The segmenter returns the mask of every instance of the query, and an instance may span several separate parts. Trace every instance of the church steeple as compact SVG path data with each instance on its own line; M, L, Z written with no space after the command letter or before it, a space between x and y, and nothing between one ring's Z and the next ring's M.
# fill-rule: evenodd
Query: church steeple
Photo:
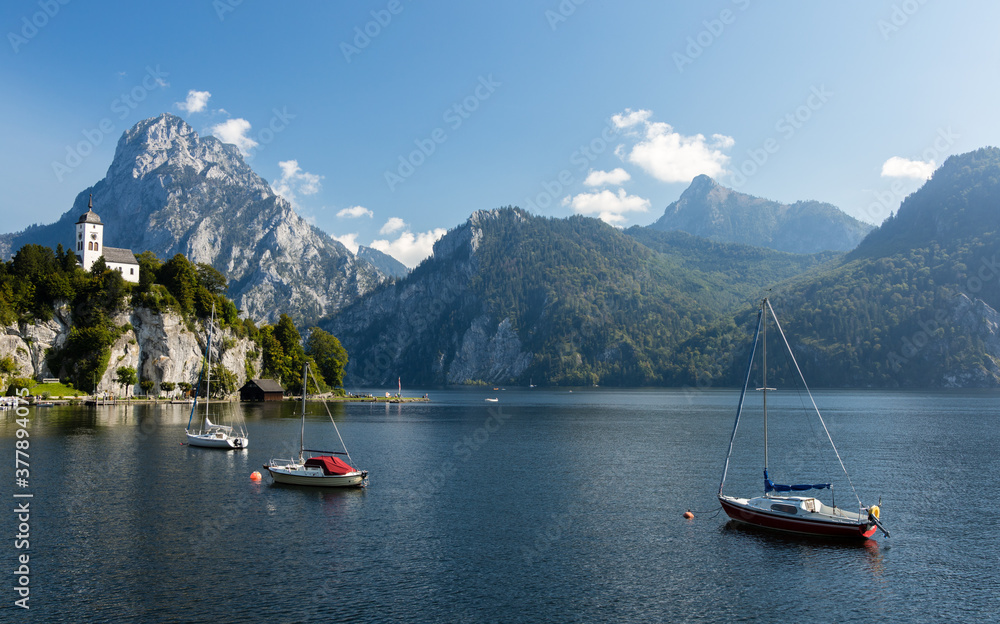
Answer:
M76 224L90 223L103 226L99 216L93 211L93 197L90 193L88 204L88 211L80 216L80 217Z
M88 202L88 210L79 219L76 224L76 254L85 270L89 270L95 261L103 255L103 229L104 225L97 214L93 210L93 198L91 193Z

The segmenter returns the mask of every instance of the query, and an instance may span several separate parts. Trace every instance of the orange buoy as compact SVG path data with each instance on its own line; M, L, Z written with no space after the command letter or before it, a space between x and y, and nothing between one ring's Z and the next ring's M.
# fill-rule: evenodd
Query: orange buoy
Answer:
M261 480L261 474L259 471L255 471L251 473L250 477L251 481L257 482Z
M683 518L687 519L689 520L694 518L694 514L689 510L688 510L683 514Z

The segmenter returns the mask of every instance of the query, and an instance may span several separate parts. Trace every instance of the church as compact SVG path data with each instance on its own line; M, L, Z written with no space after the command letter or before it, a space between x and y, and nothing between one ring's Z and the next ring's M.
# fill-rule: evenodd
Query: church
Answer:
M88 211L81 215L75 226L76 232L76 256L83 269L89 271L98 258L102 256L108 268L119 272L126 282L139 283L139 265L131 250L103 246L103 231L104 225L97 214L93 210L93 201L91 193L88 205Z

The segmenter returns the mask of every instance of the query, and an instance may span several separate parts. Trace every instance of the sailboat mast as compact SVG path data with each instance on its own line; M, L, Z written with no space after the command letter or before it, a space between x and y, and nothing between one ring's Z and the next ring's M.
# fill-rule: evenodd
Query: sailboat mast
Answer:
M763 396L763 412L764 434L764 468L766 473L768 466L768 435L767 412L767 374L766 343L767 311L767 298L764 298L762 305L763 316L762 327L762 358L763 380L762 388Z
M302 463L304 450L304 426L305 418L306 396L306 392L309 367L307 360L304 364L302 399L301 425L300 432L300 445L299 462Z
M215 305L213 301L213 305L210 320L208 347L208 364L206 380L206 389L205 412L204 422L202 428L204 430L209 422L210 382L211 374L212 352L212 344L214 325L214 319Z

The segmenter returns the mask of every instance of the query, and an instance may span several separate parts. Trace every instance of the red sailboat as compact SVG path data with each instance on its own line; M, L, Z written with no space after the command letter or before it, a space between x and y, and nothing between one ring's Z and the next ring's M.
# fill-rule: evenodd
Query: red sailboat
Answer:
M858 496L808 387L768 299L764 298L761 303L744 385L742 390L718 495L719 502L731 519L747 524L779 531L816 536L863 539L870 538L878 529L890 536L879 520L880 508L876 505L865 507ZM774 389L767 386L766 332L768 311L772 317L812 403L816 413L858 503L858 511L843 510L834 504L828 505L816 497L798 493L813 490L832 490L832 483L815 483L788 485L774 483L768 473L767 412L767 392ZM744 498L723 494L734 442L739 425L759 338L761 346L763 384L759 390L763 393L764 435L764 495Z

